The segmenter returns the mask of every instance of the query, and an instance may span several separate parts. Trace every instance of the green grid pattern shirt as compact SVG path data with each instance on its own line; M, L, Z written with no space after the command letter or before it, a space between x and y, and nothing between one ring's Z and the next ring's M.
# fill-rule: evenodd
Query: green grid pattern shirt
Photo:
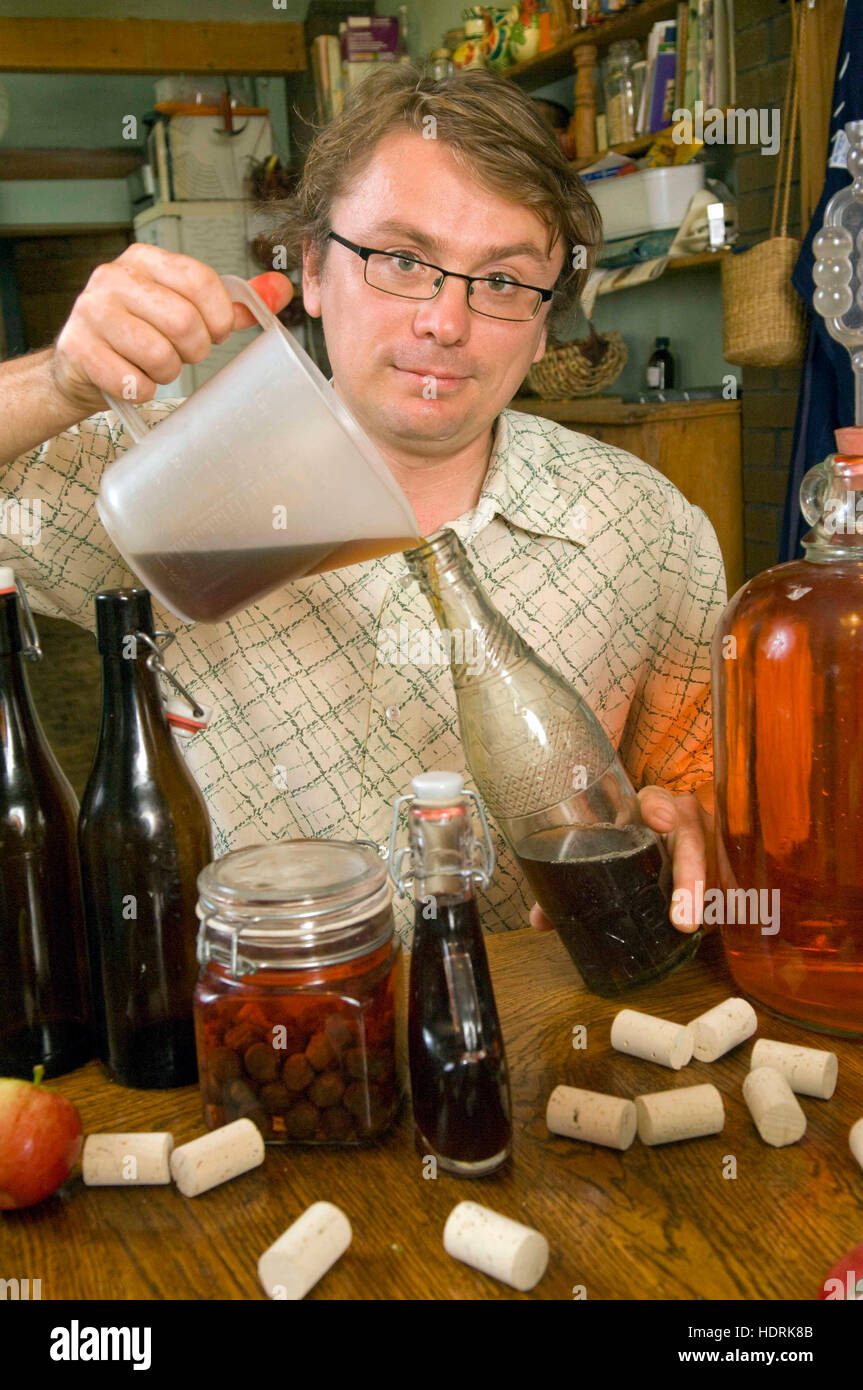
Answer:
M541 418L504 409L496 421L491 460L478 506L451 523L492 601L538 654L576 686L594 711L637 788L655 783L683 793L712 778L709 641L727 600L722 558L711 523L662 474L630 454ZM157 625L178 633L165 658L181 682L214 711L209 726L181 744L209 805L217 855L242 845L300 836L388 840L391 805L419 771L444 768L466 772L449 669L441 663L431 608L398 554L291 583L220 625L185 625L154 602ZM103 412L64 432L11 463L4 479L6 496L41 502L41 538L33 545L14 535L0 535L0 562L14 566L35 610L95 630L94 595L135 581L98 520L94 504L103 468L133 442L113 412ZM533 898L514 857L491 821L498 862L492 886L479 900L483 923L490 932L525 927ZM407 663L379 660L385 631L418 658ZM182 402L162 399L141 407L146 422L154 425ZM409 942L412 925L411 901L395 899L397 930Z

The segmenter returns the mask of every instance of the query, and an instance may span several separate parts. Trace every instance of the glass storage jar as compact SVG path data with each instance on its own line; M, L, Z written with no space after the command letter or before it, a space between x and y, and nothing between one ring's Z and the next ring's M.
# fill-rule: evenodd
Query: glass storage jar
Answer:
M636 87L633 66L641 56L640 44L634 40L624 40L610 44L607 74L604 87L605 95L608 141L610 146L635 140L638 115L635 91Z
M205 1122L211 1129L245 1116L254 1120L268 1142L358 1144L382 1136L396 1115L404 1086L396 1061L397 1012L401 1013L400 967L402 951L394 930L387 866L371 843L318 839L297 839L234 850L205 867L198 877L198 957L201 967L195 993L195 1031Z

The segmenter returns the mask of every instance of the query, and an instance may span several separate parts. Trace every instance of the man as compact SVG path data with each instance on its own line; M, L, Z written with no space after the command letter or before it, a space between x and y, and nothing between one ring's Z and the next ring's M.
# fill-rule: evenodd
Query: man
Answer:
M275 239L302 260L306 311L322 319L335 390L376 445L413 506L422 535L451 523L493 599L540 654L580 688L614 744L638 790L644 820L668 837L677 888L714 880L708 646L726 597L719 546L706 517L646 463L550 422L506 409L531 364L544 354L550 315L574 305L598 238L597 211L529 100L514 84L487 73L459 73L439 84L402 65L373 74L348 100L341 118L318 133L307 154L302 182ZM255 840L314 834L386 840L391 802L423 768L464 768L451 682L441 666L378 660L382 634L433 628L430 610L397 554L291 584L220 626L181 628L170 656L179 679L216 710L210 725L184 748L209 802L218 852ZM207 266L140 244L94 273L52 348L8 364L0 373L7 495L43 498L42 541L33 547L0 538L0 560L15 564L36 608L93 627L93 594L130 581L92 506L103 467L132 442L102 404L101 390L150 403L156 388L250 321ZM489 930L547 926L508 847L495 835L500 862L482 914ZM267 276L274 309L291 297L286 280ZM151 423L180 403L159 401L142 410ZM399 904L398 930L409 937L409 906ZM162 627L178 623L156 607Z

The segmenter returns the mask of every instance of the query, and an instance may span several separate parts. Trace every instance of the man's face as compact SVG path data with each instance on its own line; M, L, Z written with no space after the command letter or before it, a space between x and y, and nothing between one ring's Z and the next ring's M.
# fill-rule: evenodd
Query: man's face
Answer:
M365 283L363 259L332 240L322 276L308 254L304 258L303 297L307 311L322 321L336 391L365 430L384 450L444 459L476 439L511 400L533 362L544 354L548 304L543 304L533 321L513 322L482 316L468 308L465 281L448 277L433 300L409 300L376 289ZM537 213L483 189L459 166L447 145L407 130L391 132L379 144L370 167L350 192L333 203L331 229L354 243L383 251L405 251L450 270L483 277L502 272L528 285L552 289L562 266L566 248L558 241L546 257L547 229Z

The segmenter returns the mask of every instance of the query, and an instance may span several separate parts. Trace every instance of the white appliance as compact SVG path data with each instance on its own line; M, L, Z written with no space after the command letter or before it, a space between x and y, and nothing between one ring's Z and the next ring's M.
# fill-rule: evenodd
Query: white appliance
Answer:
M156 123L148 138L148 159L155 172L160 171L166 154L171 181L170 195L175 201L194 200L238 199L245 195L252 162L266 159L274 152L273 137L269 114L266 108L234 108L232 115L233 132L226 131L224 114L216 107L202 106L197 109L180 103L167 102L155 106L169 119ZM159 147L163 142L165 146L165 156Z

